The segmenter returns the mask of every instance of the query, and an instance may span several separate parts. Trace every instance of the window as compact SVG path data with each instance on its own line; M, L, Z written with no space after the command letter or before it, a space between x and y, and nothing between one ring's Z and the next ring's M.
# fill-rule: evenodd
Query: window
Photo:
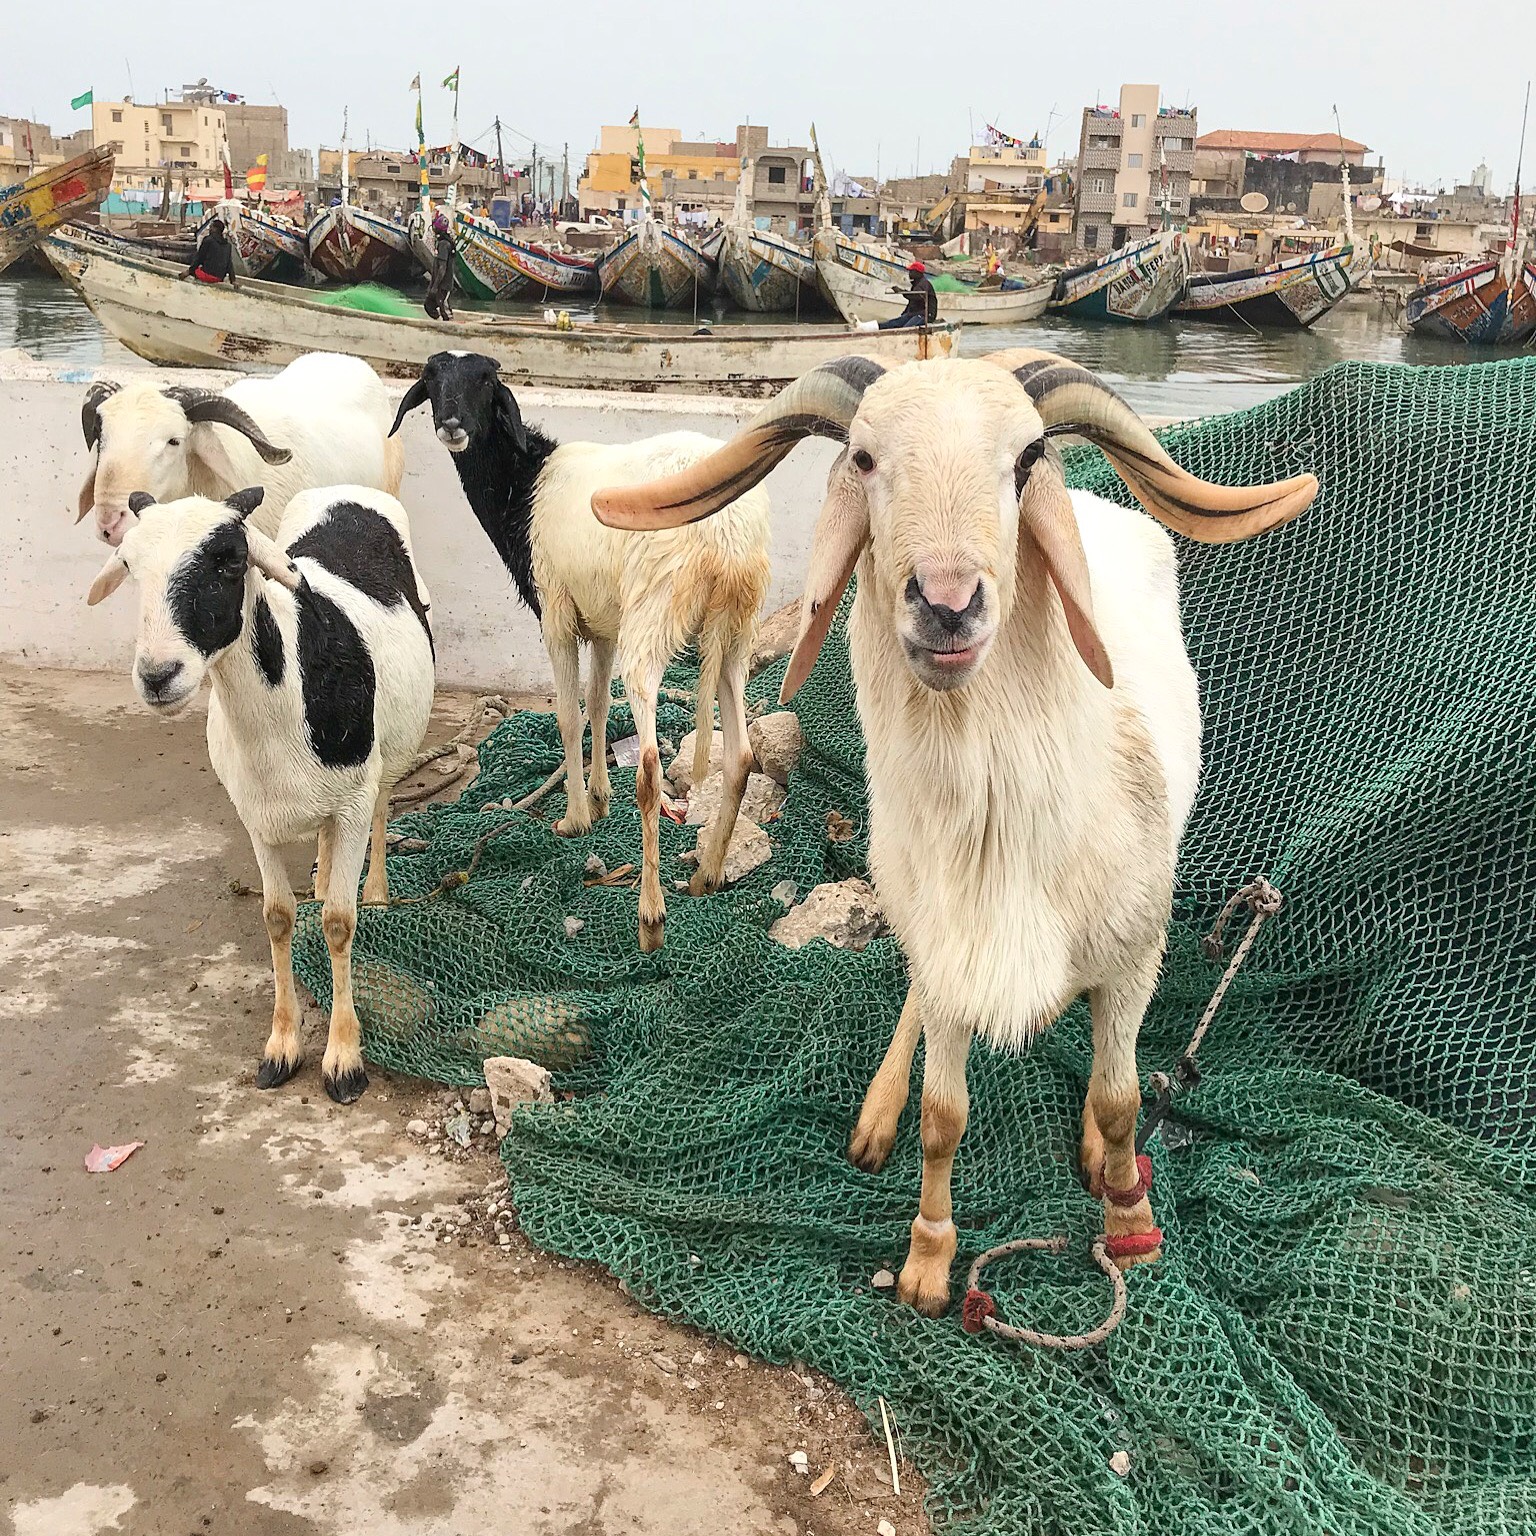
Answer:
M191 146L184 144L180 146L180 153L183 158L191 156Z
M1172 152L1182 151L1186 147L1182 138L1174 137L1170 137L1163 140L1163 145L1166 150Z
M165 134L170 134L173 130L172 116L168 113L161 114L162 129Z
M1138 153L1132 153L1127 156L1127 168L1132 169L1138 169L1142 168L1143 160L1142 154Z
M784 185L786 181L786 168L782 166L769 166L768 171L768 180L771 185Z
M121 110L113 110L111 114L111 119L114 124L123 122L123 114Z
M1088 188L1090 192L1102 194L1113 190L1108 178L1100 176L1089 179Z
M1122 205L1127 208L1134 208L1138 206L1139 197L1137 193L1133 192L1128 192L1123 194Z
M123 141L119 140L114 140L112 146L114 153L120 155L125 153L125 145Z
M690 169L687 173L687 179L692 180L698 180L698 174L696 169Z
M1130 124L1132 128L1140 128L1145 126L1145 114L1132 114Z
M1089 225L1083 229L1083 245L1090 251L1096 249L1098 237L1098 227Z

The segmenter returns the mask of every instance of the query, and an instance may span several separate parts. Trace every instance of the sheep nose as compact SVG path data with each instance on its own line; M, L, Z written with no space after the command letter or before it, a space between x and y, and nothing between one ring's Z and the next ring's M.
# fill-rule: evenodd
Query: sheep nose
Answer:
M961 580L933 579L920 583L916 576L909 578L905 592L907 602L947 634L955 634L980 617L984 601L981 579L979 574Z
M159 666L140 661L137 668L139 679L146 693L153 698L160 698L183 670L183 664L179 661L172 661Z

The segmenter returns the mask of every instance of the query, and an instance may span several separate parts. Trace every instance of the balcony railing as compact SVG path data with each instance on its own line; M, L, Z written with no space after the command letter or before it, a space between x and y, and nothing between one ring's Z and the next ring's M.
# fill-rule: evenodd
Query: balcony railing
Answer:
M1085 190L1080 193L1078 205L1079 211L1083 214L1112 212L1115 206L1115 196L1113 191L1095 192Z
M1121 150L1119 145L1107 147L1087 147L1082 152L1080 161L1082 169L1105 169L1118 170L1120 166Z

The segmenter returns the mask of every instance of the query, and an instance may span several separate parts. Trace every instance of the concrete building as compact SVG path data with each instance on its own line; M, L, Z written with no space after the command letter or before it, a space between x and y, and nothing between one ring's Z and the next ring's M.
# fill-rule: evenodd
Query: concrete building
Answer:
M1197 132L1197 112L1160 107L1159 86L1130 84L1121 87L1118 109L1098 105L1083 111L1078 161L1079 173L1073 230L1077 244L1090 251L1116 249L1161 227L1165 204L1169 221L1187 220Z
M722 182L729 184L730 194L723 203L728 212L741 165L740 129L735 142L697 142L684 140L679 129L652 126L606 125L600 128L599 148L588 156L586 168L578 182L577 193L581 215L636 216L641 204L638 147L644 141L646 173L655 213L668 212L660 204L666 183L673 189L668 195L676 211L716 205ZM700 181L711 186L692 186Z
M783 233L810 231L814 226L815 216L811 152L808 146L773 146L768 143L768 127L760 125L744 125L737 128L737 138L750 175L749 204L751 215L759 227Z
M971 145L966 162L965 187L965 230L986 233L1017 233L1024 227L1050 175L1045 150L1037 135L1026 144L1017 142Z
M348 150L350 195L354 204L387 213L399 204L406 212L414 208L420 191L416 151L396 151L377 149L366 151ZM455 178L461 200L485 201L502 190L502 177L493 159L473 150L462 150ZM316 199L324 204L341 193L341 150L321 147L317 158ZM448 146L428 150L429 187L434 200L446 199L452 158ZM525 179L518 189L508 169L508 192L529 190Z
M162 187L168 174L178 188L185 182L189 199L204 200L222 197L224 186L220 145L225 135L224 110L205 101L170 101L145 105L126 99L118 101L98 100L92 104L92 128L95 145L112 145L116 155L113 190Z
M1341 211L1341 157L1349 163L1352 195L1360 196L1381 191L1382 168L1365 165L1368 145L1333 134L1306 134L1218 130L1197 139L1191 200L1194 211L1237 212L1244 194L1256 192L1266 197L1270 211L1312 218L1332 217Z
M91 129L83 128L69 135L55 135L48 125L23 118L0 116L0 185L8 185L26 178L35 169L61 163L93 147Z

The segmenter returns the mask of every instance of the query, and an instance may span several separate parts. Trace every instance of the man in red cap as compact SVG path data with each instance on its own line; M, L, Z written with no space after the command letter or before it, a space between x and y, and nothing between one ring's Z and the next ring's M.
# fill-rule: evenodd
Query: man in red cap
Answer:
M879 323L877 329L894 329L935 323L938 318L938 298L932 282L926 274L926 266L922 261L914 260L907 269L911 277L911 284L906 296L906 307L901 315Z

